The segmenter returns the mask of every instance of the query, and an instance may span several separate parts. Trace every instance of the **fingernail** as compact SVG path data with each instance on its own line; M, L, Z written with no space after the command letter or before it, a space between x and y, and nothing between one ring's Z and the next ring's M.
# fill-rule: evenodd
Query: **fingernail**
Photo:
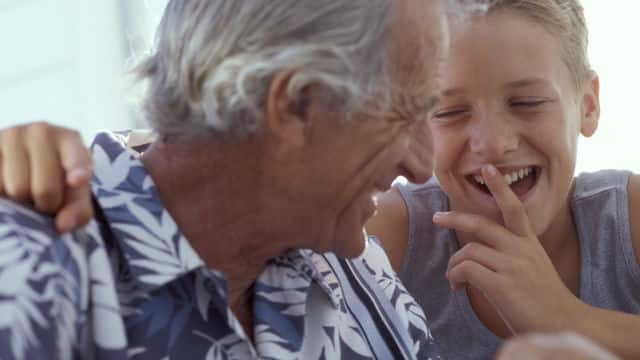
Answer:
M64 218L60 220L59 219L58 224L61 232L64 233L70 232L71 230L75 228L76 224L74 219L70 219Z
M491 176L494 177L496 176L498 172L494 165L487 165L486 168L487 173Z
M434 221L440 219L444 218L446 215L446 213L444 212L436 212L435 214L434 212L433 219Z

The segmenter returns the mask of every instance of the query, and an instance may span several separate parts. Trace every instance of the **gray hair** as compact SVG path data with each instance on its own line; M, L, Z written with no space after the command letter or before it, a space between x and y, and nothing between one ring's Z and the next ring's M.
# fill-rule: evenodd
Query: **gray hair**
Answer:
M288 70L295 71L286 90L291 99L299 99L302 90L310 84L319 84L336 103L336 109L348 113L358 112L371 98L383 103L393 97L389 66L392 62L388 46L394 18L393 1L387 0L170 0L157 31L154 49L136 68L137 75L146 82L147 88L143 106L153 128L161 135L189 135L207 131L220 134L246 135L258 129L263 115L270 84L275 74Z

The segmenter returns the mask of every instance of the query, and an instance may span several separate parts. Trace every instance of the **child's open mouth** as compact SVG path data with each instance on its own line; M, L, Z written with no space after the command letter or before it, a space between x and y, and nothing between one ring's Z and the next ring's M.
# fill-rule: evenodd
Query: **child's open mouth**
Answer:
M541 170L538 166L531 166L512 171L503 175L513 192L521 199L535 186L539 178ZM468 175L466 178L474 187L486 194L491 195L491 194L484 180L481 175Z

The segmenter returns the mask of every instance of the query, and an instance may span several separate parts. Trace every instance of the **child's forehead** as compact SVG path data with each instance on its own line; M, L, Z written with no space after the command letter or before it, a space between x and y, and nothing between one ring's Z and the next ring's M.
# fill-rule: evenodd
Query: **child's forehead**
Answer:
M544 30L534 27L527 29L517 26L507 28L500 26L488 26L482 25L477 29L470 29L454 38L445 65L443 91L447 88L458 87L473 82L479 82L486 86L513 87L522 87L521 82L527 81L527 86L542 85L544 81L533 82L526 79L543 79L550 83L571 81L571 73L558 43L553 37ZM512 86L517 82L519 86Z

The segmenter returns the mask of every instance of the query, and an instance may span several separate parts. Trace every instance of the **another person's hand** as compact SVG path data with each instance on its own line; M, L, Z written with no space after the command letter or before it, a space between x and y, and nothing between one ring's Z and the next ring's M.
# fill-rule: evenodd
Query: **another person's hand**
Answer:
M564 332L566 333L540 334L534 334L512 338L503 345L496 356L496 360L563 360L567 359L578 360L615 360L619 358L585 338L574 333Z
M70 231L87 223L93 216L90 188L90 181L92 174L92 163L90 154L76 131L54 126L43 122L9 128L0 131L0 194L16 201L32 203L37 210L56 216L56 228L62 233Z

